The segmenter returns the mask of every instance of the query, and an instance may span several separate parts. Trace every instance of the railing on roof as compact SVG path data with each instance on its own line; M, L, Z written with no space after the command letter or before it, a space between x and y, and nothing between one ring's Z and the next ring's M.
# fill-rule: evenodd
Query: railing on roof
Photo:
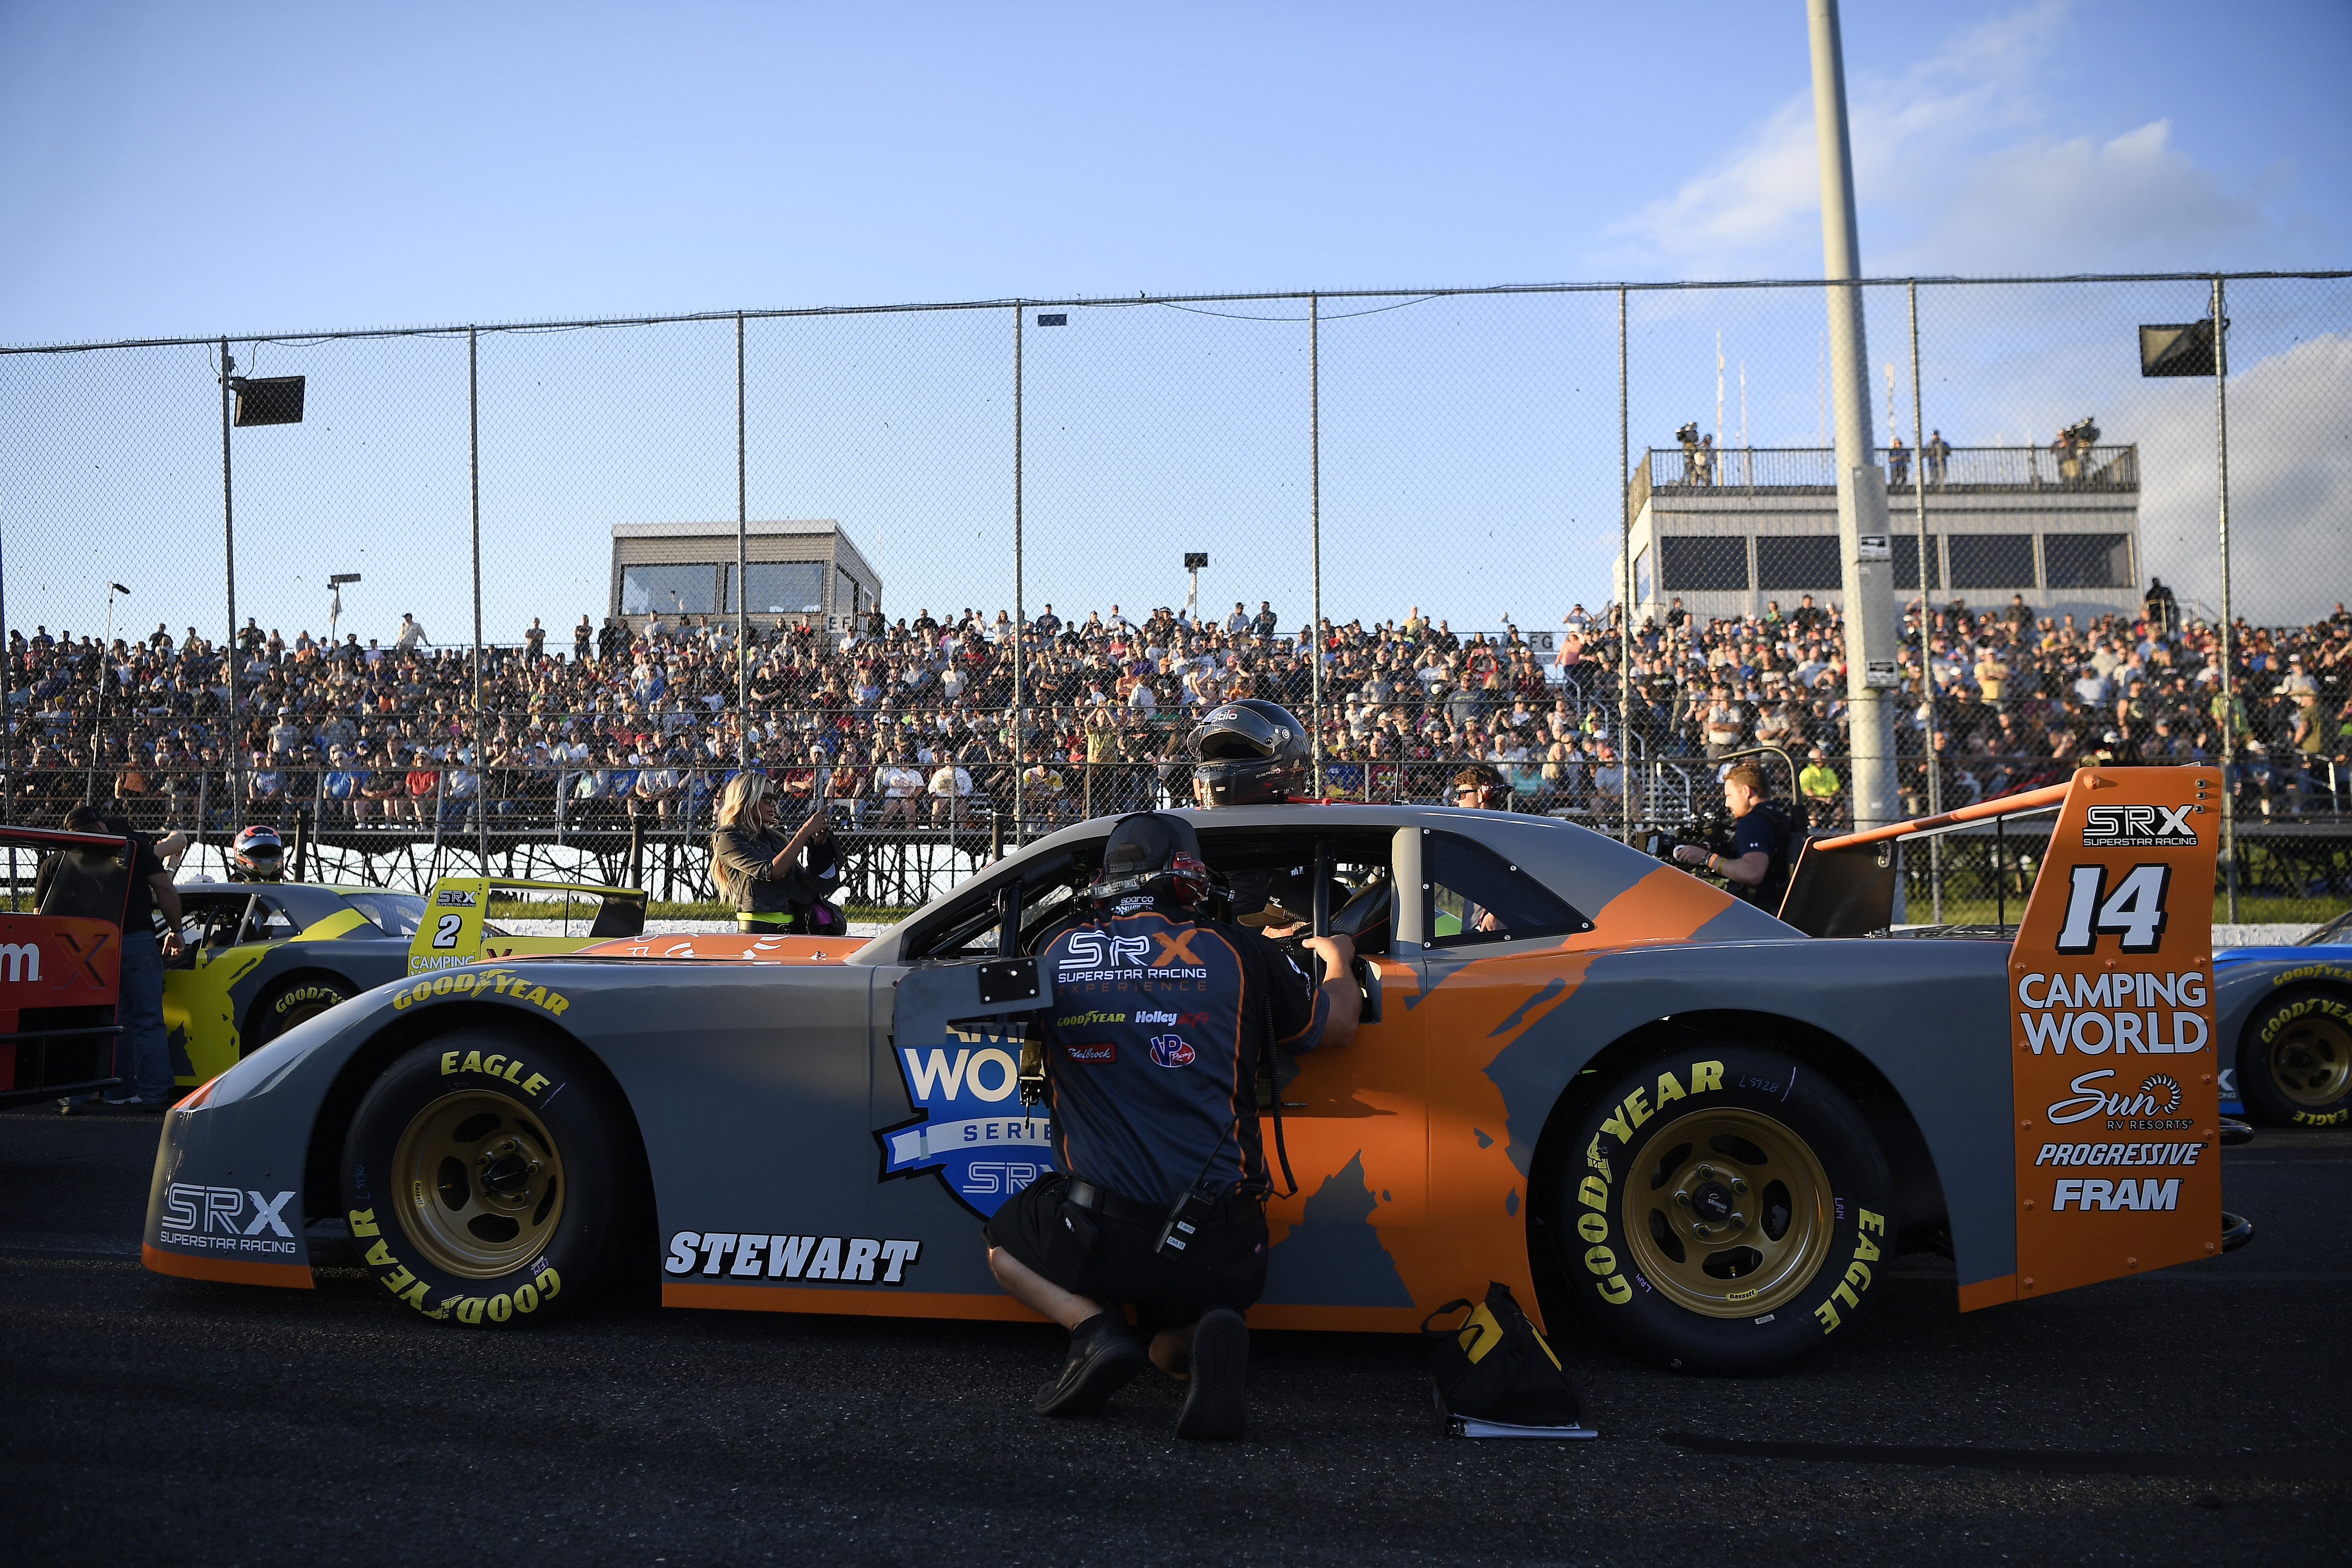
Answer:
M1921 463L1911 449L1875 448L1873 458L1886 473L1891 495L1908 495L1922 483L1929 494L2015 490L2137 491L2139 487L2136 445L2058 448L2021 447L1953 447ZM1635 471L1631 504L1635 515L1654 491L1691 494L1752 494L1765 491L1835 493L1836 454L1830 448L1649 448Z

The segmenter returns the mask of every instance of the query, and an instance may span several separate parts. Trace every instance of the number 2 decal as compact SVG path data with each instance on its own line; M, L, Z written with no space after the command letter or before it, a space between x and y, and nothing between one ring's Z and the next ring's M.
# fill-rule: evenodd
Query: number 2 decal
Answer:
M2073 867L2065 918L2054 947L2060 953L2079 954L2094 952L2100 933L2119 933L2121 952L2141 953L2157 952L2168 918L2165 907L2170 868L2158 864L2141 864L2127 871L2111 894L2105 891L2106 867L2096 865Z
M454 913L438 916L432 946L436 949L447 949L456 947L458 933L463 922L463 916Z

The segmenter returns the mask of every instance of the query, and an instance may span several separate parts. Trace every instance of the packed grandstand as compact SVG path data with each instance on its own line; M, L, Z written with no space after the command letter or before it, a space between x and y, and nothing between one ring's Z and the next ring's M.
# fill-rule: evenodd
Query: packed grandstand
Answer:
M1753 746L1785 750L1811 818L1826 827L1846 813L1845 667L1840 616L1806 600L1747 618L1696 623L1675 606L1638 626L1633 642L1631 735L1620 734L1620 638L1613 615L1576 612L1536 637L1513 626L1463 634L1419 614L1280 630L1271 609L1198 621L1164 608L1138 624L1114 612L1066 623L1046 611L1019 638L1029 725L1015 737L1012 617L870 615L845 631L787 622L751 629L746 704L739 703L734 624L713 617L608 622L486 650L478 721L471 648L436 647L410 623L389 645L283 638L249 622L237 637L236 713L221 646L190 630L134 639L11 633L7 694L13 819L48 820L70 800L110 801L141 826L304 819L318 832L474 827L535 832L555 824L692 828L745 752L793 797L825 796L867 829L961 827L1009 812L1018 773L1028 816L1039 825L1182 797L1192 723L1212 704L1252 695L1313 710L1312 645L1325 651L1320 732L1328 794L1361 798L1438 799L1451 773L1474 761L1496 769L1517 808L1611 820L1664 769L1703 777L1711 760ZM2221 763L2223 703L2235 702L2232 783L2245 811L2275 816L2342 810L2352 776L2352 615L2293 627L2237 626L2225 697L2215 627L2179 617L2153 596L2144 618L2079 625L2026 606L1932 605L1927 640L1935 700L1921 700L1919 605L1908 606L1897 742L1906 809L1925 811L1931 748L1947 808L2058 776L2081 763Z

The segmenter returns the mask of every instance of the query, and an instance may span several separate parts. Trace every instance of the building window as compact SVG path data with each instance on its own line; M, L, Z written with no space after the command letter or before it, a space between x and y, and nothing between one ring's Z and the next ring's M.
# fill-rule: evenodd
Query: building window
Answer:
M623 566L622 613L625 615L666 614L681 615L714 613L719 574L714 564L705 563L640 563Z
M2048 588L2127 588L2133 585L2129 537L2123 534L2045 533L2042 538L2044 565Z
M1662 586L1666 592L1742 591L1748 589L1748 546L1746 536L1666 535L1658 541L1664 581Z
M824 563L818 562L748 563L746 578L749 587L746 608L750 614L823 614ZM734 565L730 563L724 568L727 581L726 612L736 612L733 592Z
M835 615L855 616L862 614L863 606L860 601L860 586L845 570L837 568L837 582L833 610Z
M1757 539L1757 585L1759 590L1837 590L1843 585L1838 537L1832 535L1780 536L1759 535Z
M1654 583L1651 551L1645 548L1637 553L1634 563L1634 599L1636 603L1646 603L1654 597Z
M1951 585L1953 589L2032 589L2036 587L2033 555L2033 536L2022 533L1955 534L1948 536Z
M1919 565L1920 542L1916 534L1895 532L1890 540L1895 587L1899 591L1916 591L1919 586ZM1932 590L1945 588L1939 536L1929 535L1927 546Z

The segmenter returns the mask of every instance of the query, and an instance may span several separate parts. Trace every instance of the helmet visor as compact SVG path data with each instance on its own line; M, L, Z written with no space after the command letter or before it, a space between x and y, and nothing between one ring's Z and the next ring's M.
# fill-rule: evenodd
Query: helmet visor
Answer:
M1192 737L1197 755L1204 761L1240 761L1264 759L1276 755L1289 732L1255 710L1230 703L1211 711Z

